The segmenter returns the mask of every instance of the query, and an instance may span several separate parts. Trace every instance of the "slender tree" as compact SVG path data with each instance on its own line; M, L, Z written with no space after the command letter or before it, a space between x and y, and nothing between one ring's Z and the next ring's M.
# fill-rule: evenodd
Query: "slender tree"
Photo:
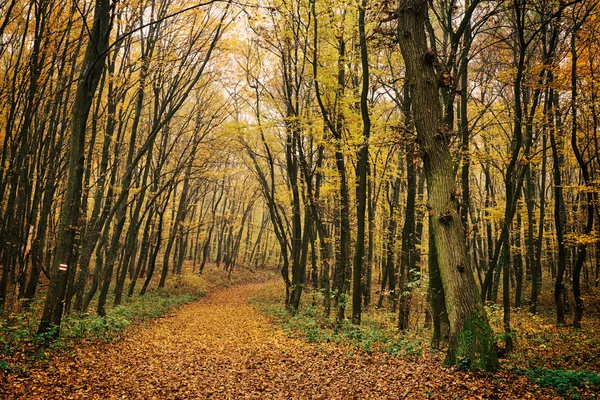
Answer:
M107 52L111 22L111 6L109 0L96 0L94 11L94 20L81 69L71 120L71 129L67 188L61 213L58 245L51 272L51 279L38 332L43 333L50 332L52 337L58 337L63 311L63 304L66 291L67 274L62 265L72 269L76 268L79 243L79 232L81 212L81 204L86 125L96 89L101 77Z

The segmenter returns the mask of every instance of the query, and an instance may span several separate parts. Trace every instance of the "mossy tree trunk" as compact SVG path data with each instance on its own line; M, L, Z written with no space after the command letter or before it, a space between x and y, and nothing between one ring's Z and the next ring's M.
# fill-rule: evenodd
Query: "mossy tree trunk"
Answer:
M487 320L478 292L466 248L465 234L460 219L455 183L455 175L440 103L438 80L433 66L437 62L435 53L428 50L425 32L425 24L428 17L428 2L424 0L409 1L402 0L399 7L399 41L406 68L406 77L411 89L417 138L423 152L423 158L428 190L428 200L435 243L450 325L450 345L446 360L446 364L460 364L472 370L491 371L499 368L492 331Z

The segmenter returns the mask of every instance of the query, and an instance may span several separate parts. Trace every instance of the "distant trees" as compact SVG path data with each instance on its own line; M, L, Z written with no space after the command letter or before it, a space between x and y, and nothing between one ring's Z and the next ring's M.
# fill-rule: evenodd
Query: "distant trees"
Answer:
M285 285L285 303L296 314L307 296L341 327L351 309L351 322L359 325L370 307L394 311L401 331L413 329L423 319L433 327L432 344L449 344L448 363L469 362L470 369L493 370L498 366L484 304L502 302L505 351L514 345L510 311L523 305L536 314L543 294L553 292L558 324L584 325L585 295L600 284L600 241L594 227L598 224L598 11L596 1L515 0L500 2L277 0L245 6L228 2L176 3L170 0L131 2L40 0L0 0L0 266L0 312L10 315L36 304L31 300L46 296L39 331L57 335L62 315L93 310L99 314L133 296L167 284L170 274L203 273L211 263L232 273L238 264L254 268L277 265Z
M2 274L0 278L0 310L11 313L19 310L17 299L31 300L49 278L39 332L58 336L62 316L72 311L86 311L99 288L97 312L103 315L111 286L115 285L114 304L119 305L129 277L129 295L133 294L136 279L146 277L145 292L155 269L155 263L163 241L175 249L171 258L167 252L164 264L175 263L174 273L181 273L182 260L194 254L187 227L192 217L190 205L200 201L199 189L208 178L206 173L223 147L212 145L209 153L204 142L219 135L217 128L227 115L224 98L215 88L216 78L209 68L232 11L228 4L195 4L182 11L169 1L119 4L102 0L74 5L48 0L24 3L18 1L2 4L1 75L3 104L0 122L3 133L1 185L3 202L0 210ZM173 219L164 216L173 199L178 205ZM141 239L141 253L137 251Z
M573 290L577 288L578 263L570 269L567 249L575 235L563 233L570 207L564 207L565 154L558 136L567 122L561 100L577 97L576 83L559 90L553 80L568 71L554 61L570 52L560 41L575 25L563 16L579 8L578 20L585 26L583 15L593 9L592 4L515 1L501 5L475 1L453 4L387 3L379 5L338 3L328 11L329 3L273 2L254 24L291 7L296 13L283 13L304 29L287 31L297 45L291 47L311 60L313 84L303 75L305 101L311 101L318 112L293 117L300 119L300 137L318 141L321 196L330 196L325 208L310 207L300 220L306 221L318 214L330 216L317 221L320 253L313 238L310 253L322 263L321 276L310 275L312 280L321 279L326 313L332 298L338 323L345 318L345 297L350 290L348 270L352 270L353 321L358 323L367 301L367 274L361 271L362 261L379 272L379 308L387 297L391 308L399 310L399 327L410 329L411 290L427 278L437 342L442 335L444 322L450 316L451 342L450 363L465 356L457 342L468 315L477 315L477 331L485 340L478 341L483 347L469 356L472 369L495 369L497 365L492 337L479 297L486 301L497 301L500 287L503 305L506 350L513 346L510 309L527 301L535 312L542 284L543 266L553 266L547 255L558 254L564 269L553 269L553 283L559 282L561 298L566 300L562 275L573 276ZM276 107L264 102L260 122L273 121L269 131L261 131L262 143L268 143L269 171L277 172L277 154L291 154L277 145L278 130L272 128L287 117L268 115ZM281 232L294 232L295 179L287 175L276 212ZM429 274L423 274L420 243L424 224L433 227L429 239ZM548 166L553 137L557 144L554 195L548 193ZM302 175L299 194L310 205L316 203L310 175ZM368 142L362 140L357 121L365 121L364 109L373 121ZM262 93L273 85L282 76L263 74ZM418 50L407 43L417 30L424 32ZM274 37L274 32L254 30L255 42ZM354 192L348 180L348 165L354 166L357 179ZM446 143L443 157L433 160L431 152ZM420 185L426 178L428 202L422 203ZM291 152L301 159L311 152L302 146ZM561 217L550 222L545 218L548 208ZM409 16L418 10L420 21L417 29ZM273 24L279 37L284 34L283 24ZM363 72L373 66L375 71L367 74L370 79L365 85ZM298 35L313 35L308 47ZM334 252L327 254L327 240L335 243ZM379 192L388 200L376 208ZM562 226L557 242L551 229ZM420 93L415 93L418 78L424 82ZM349 245L356 250L353 262L349 258ZM333 258L335 269L330 274L328 256ZM421 176L420 158L424 158L425 177ZM571 106L571 119L582 107ZM524 296L526 286L531 285L530 299ZM333 282L330 295L326 283L331 276ZM372 12L376 23L366 25ZM403 61L395 58L402 46ZM411 70L410 63L426 63ZM260 63L268 65L266 52ZM292 209L283 205L291 198ZM281 247L292 250L292 242ZM425 89L429 97L420 97ZM421 77L425 68L429 75Z

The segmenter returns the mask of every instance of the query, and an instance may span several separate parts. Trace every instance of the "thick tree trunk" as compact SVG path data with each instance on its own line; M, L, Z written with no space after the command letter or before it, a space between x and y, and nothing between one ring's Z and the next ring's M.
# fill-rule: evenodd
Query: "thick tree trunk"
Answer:
M495 341L478 293L466 247L465 235L460 219L452 158L449 150L447 132L444 126L438 87L438 78L435 73L433 64L437 62L435 53L428 49L425 33L425 23L428 18L428 4L426 0L409 1L403 0L399 6L399 32L398 36L413 100L414 117L418 141L423 151L424 166L427 179L428 197L432 226L451 330L450 345L446 360L447 364L468 363L469 370L493 371L499 367L495 348Z

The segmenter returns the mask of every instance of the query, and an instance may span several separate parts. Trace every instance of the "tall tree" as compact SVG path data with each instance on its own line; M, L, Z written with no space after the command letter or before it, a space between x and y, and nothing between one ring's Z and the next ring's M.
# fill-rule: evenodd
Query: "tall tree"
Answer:
M361 321L362 299L362 276L365 254L365 240L367 193L369 162L369 141L371 125L368 102L369 88L369 62L367 44L367 37L365 29L365 20L367 1L362 0L359 9L358 21L362 74L360 101L361 118L363 123L362 138L362 143L358 152L356 198L357 196L357 232L353 268L352 322L359 325Z
M38 332L43 333L51 332L53 337L57 337L62 319L64 300L67 282L67 272L60 265L64 264L72 269L76 268L79 244L79 232L81 213L81 204L86 126L94 95L102 74L107 53L111 23L111 6L109 0L95 0L94 19L81 69L74 105L72 112L67 188L61 212L59 235L56 254L51 272L51 279Z
M470 370L492 371L498 369L498 363L493 335L481 302L479 297L466 247L465 235L460 219L458 198L452 159L448 143L448 131L444 124L439 91L439 79L433 66L438 62L436 53L428 48L425 30L428 19L428 0L409 1L403 0L399 4L399 27L398 38L406 67L406 76L411 89L417 140L423 152L423 160L427 182L428 200L436 248L450 324L450 345L445 363L454 364L467 360Z

